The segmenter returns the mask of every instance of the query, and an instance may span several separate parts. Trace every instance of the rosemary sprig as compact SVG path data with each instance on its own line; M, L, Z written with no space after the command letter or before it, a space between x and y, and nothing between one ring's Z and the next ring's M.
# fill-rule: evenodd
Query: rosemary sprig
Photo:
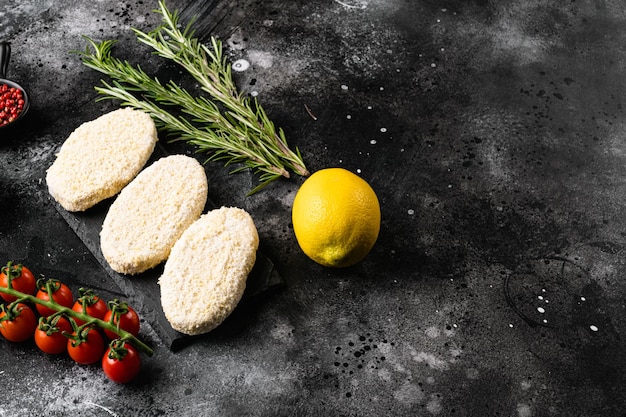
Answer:
M288 146L283 130L277 129L258 102L240 93L233 80L230 66L223 54L222 45L218 39L211 37L211 49L198 41L191 28L193 20L183 30L179 30L179 13L168 11L163 0L159 0L160 9L155 11L163 15L163 25L148 33L133 29L139 41L153 48L156 54L179 64L193 77L210 97L192 96L189 92L172 81L165 84L145 73L139 65L135 66L111 56L111 50L116 41L106 40L98 43L87 37L88 44L84 52L79 52L84 65L111 77L112 82L101 81L103 85L95 88L103 99L119 99L123 106L129 106L149 113L159 128L174 136L173 141L184 141L197 147L199 152L209 153L208 160L226 160L226 165L241 163L241 167L231 172L237 172L247 168L253 169L259 176L259 185L248 193L253 194L280 177L290 177L290 171L302 176L309 175L299 150L292 151ZM174 114L174 109L183 112Z

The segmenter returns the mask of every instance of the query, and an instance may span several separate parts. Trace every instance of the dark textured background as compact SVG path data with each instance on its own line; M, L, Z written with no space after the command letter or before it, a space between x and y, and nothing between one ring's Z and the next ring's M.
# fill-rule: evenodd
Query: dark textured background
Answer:
M223 38L231 60L247 59L252 67L235 75L241 90L254 93L294 148L298 145L311 171L338 165L358 173L372 185L380 198L383 219L379 242L363 263L345 270L326 269L311 262L299 250L290 225L290 207L302 178L277 182L255 196L245 197L256 181L250 173L231 175L220 164L208 163L209 198L217 204L248 209L258 226L264 252L274 261L286 284L285 289L241 306L223 326L179 352L171 353L146 322L141 335L156 348L154 357L145 358L142 376L128 387L110 384L97 367L83 367L41 354L32 344L15 345L0 340L0 415L187 416L388 415L401 416L625 416L625 267L626 131L623 103L626 86L626 17L622 1L427 1L423 0L269 1L168 1L187 19L198 14L197 34L206 40L211 33ZM95 101L99 75L83 66L71 51L85 48L81 34L98 39L120 39L114 53L161 77L181 77L178 69L153 56L134 40L130 27L149 30L157 24L154 1L4 0L0 15L0 37L13 43L13 56L7 76L28 88L33 103L27 119L13 130L0 130L0 262L11 259L27 263L35 272L60 277L75 287L89 284L112 298L122 292L51 204L43 179L57 149L76 126L116 107L116 103ZM170 148L177 152L193 152L189 147Z

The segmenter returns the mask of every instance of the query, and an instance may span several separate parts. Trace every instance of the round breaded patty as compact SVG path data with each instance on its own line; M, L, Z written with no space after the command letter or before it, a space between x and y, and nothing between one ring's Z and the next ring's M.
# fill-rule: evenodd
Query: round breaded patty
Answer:
M65 209L73 212L86 210L99 202L115 195L134 178L145 165L153 151L158 139L156 127L150 116L146 113L128 108L123 108L103 115L94 120L84 123L74 130L62 145L53 163L47 171L46 180L50 195Z
M163 311L172 328L184 334L197 335L211 331L226 319L236 307L244 292L247 278L255 263L259 240L257 230L250 215L244 209L224 207L211 211L201 217L188 228L174 246L168 259L165 264L163 273L159 280Z
M122 190L109 209L102 226L100 240L102 253L112 269L120 273L133 275L146 271L167 259L174 244L188 226L198 219L204 209L207 200L208 188L207 178L204 169L196 159L183 155L173 155L160 159L145 169Z

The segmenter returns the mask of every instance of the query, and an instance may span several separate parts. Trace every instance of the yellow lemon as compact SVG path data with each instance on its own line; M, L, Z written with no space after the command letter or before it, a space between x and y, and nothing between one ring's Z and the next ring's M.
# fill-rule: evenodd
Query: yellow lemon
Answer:
M377 240L380 228L381 215L379 201L374 191L367 182L355 174L343 168L327 168L315 172L302 184L295 197L292 210L292 221L295 235L301 249L309 258L322 265L332 267L346 267L358 263L369 253Z

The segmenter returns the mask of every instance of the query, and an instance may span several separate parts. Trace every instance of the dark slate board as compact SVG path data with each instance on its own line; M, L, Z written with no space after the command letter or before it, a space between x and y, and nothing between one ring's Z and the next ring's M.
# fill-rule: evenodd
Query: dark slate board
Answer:
M107 200L84 212L78 213L70 213L63 209L54 199L50 198L57 210L98 261L106 272L138 310L144 319L151 324L163 342L173 351L177 350L196 339L174 331L165 318L160 305L160 292L157 281L162 271L163 265L136 276L129 277L119 274L111 269L100 251L99 234L106 213L113 199ZM205 41L211 35L223 31L225 36L236 27L241 25L254 14L258 4L249 0L237 0L229 2L221 2L217 0L199 0L181 9L181 23L188 24L193 18L195 34ZM259 250L255 265L248 278L246 290L237 309L253 305L252 301L274 290L282 288L283 281L271 260ZM169 154L159 142L148 165L158 158ZM233 10L249 10L246 14L233 13ZM205 212L215 206L208 202Z
M128 300L137 310L141 317L151 325L164 344L172 351L178 350L190 343L196 338L178 332L173 329L165 317L160 302L160 289L157 281L163 270L163 264L141 274L130 276L117 273L108 264L101 251L99 235L103 222L113 198L102 202L84 212L69 212L62 208L54 199L50 197L52 203L60 214L97 260L103 268L126 296ZM282 287L283 281L271 260L259 250L257 256L256 262L247 280L246 289L239 305L245 304L261 295ZM148 162L147 166L160 156L165 156L167 152L157 148L156 155ZM210 201L206 205L205 212L215 207Z

